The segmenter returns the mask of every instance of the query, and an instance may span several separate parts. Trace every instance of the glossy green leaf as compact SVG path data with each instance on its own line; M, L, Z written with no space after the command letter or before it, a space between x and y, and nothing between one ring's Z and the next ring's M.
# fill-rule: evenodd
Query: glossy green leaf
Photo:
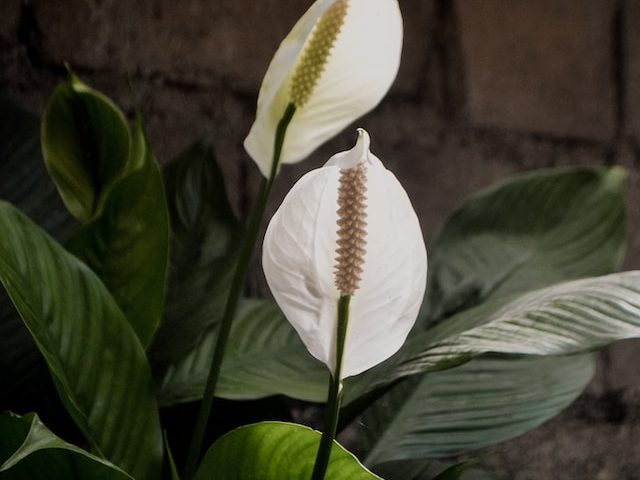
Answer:
M478 463L478 459L473 459L456 464L448 467L443 463L438 461L422 459L416 460L411 460L393 461L378 465L372 470L386 480L496 480L496 477L482 470L472 467Z
M127 123L122 113L108 98L79 81L75 76L71 75L68 81L58 86L51 95L43 115L41 136L43 156L48 169L68 210L82 223L87 223L101 214L108 192L127 170L130 145L130 135Z
M488 446L521 434L537 426L558 413L575 399L584 389L592 377L595 363L595 354L582 354L565 357L481 357L457 368L412 377L390 391L367 412L362 420L367 436L367 453L365 463L371 465L401 459L445 457Z
M311 476L321 435L320 433L302 425L274 422L263 422L257 424L241 427L227 434L220 439L208 450L194 480L211 480L215 479L236 480L309 480ZM370 480L380 478L365 469L355 457L334 441L325 480Z
M597 276L617 271L620 267L624 252L624 202L623 187L625 171L618 167L570 167L535 171L513 177L471 197L450 216L430 247L428 289L425 306L429 320L433 322L458 311L478 304L487 298L546 287L551 284L587 276Z
M53 434L39 419L36 414L29 414L22 417L8 413L0 414L0 480L133 480L133 478L109 462L62 440Z
M484 353L494 353L540 355L563 355L585 352L606 346L616 341L640 336L640 272L633 271L567 282L524 294L491 299L477 307L462 312L428 330L414 335L391 361L365 373L349 384L348 395L357 397L400 378L424 372L442 370L465 362Z
M91 267L107 287L130 322L144 346L149 344L161 319L164 301L165 282L169 251L169 220L162 178L155 159L145 139L139 118L134 129L130 163L133 167L115 186L107 197L101 215L78 232L68 244L69 249Z
M227 199L223 177L215 158L211 141L206 140L197 143L163 169L173 234L165 316L156 337L150 353L154 366L161 371L182 358L192 350L203 332L220 321L223 313L235 265L236 251L241 230Z
M151 377L142 346L117 305L104 286L91 270L64 249L11 205L0 201L0 280L3 284L46 361L63 403L87 439L93 451L110 460L140 480L156 478L161 464L162 446L158 414Z
M253 399L280 394L304 400L321 402L326 400L329 370L309 354L296 333L273 302L265 300L244 300L238 309L227 347L216 395L228 399ZM180 362L169 369L159 390L159 402L165 406L195 400L202 397L217 336L217 327L202 336L194 350Z
M409 342L406 352L411 352L410 357L396 370L402 374L411 371L423 371L440 368L439 364L459 363L485 352L538 355L560 355L584 352L603 347L616 341L640 336L640 271L632 271L562 283L515 297L505 297L488 301L478 307L462 312L433 328L416 336Z

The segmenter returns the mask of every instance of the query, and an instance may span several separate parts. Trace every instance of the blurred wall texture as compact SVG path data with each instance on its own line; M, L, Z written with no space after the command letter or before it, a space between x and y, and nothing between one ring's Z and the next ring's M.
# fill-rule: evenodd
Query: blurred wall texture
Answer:
M401 72L387 99L372 113L357 123L372 132L373 149L403 181L421 218L428 244L437 225L471 192L514 173L528 169L571 164L621 164L628 169L629 248L626 268L640 268L640 183L640 0L399 0L405 18L405 42ZM261 78L276 47L312 0L0 0L0 86L36 113L40 112L53 86L64 77L63 61L68 61L81 78L113 98L126 110L131 104L127 81L130 77L145 114L153 148L160 161L167 161L199 136L213 135L233 202L241 214L246 210L259 175L240 146L252 121ZM640 343L627 341L605 352L599 373L585 395L568 412L537 431L508 444L487 460L510 478L632 479L640 470L640 458L636 450L640 434ZM295 179L354 141L353 127L298 165L285 168L279 180L272 211Z

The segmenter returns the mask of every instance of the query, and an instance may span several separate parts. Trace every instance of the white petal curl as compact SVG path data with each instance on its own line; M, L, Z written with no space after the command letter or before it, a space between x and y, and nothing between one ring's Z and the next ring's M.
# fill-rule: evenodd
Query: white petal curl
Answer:
M289 125L282 152L281 163L294 163L302 160L323 143L338 133L352 122L372 109L381 101L396 77L400 62L403 33L402 19L397 0L348 0L348 9L341 29L336 39L321 75L308 101L298 109ZM335 0L317 0L301 18L281 44L270 64L260 90L255 121L244 143L245 148L266 177L270 172L277 125L290 101L290 87L295 68L302 55L316 24L326 10L331 7Z
M269 286L278 304L312 355L326 364L333 373L335 369L335 342L337 319L337 304L340 294L335 285L334 267L336 262L338 187L341 169L350 168L363 160L367 165L367 223L366 250L360 285L351 300L350 315L343 362L342 378L356 375L380 363L395 353L403 344L416 319L423 297L426 284L427 260L426 251L418 219L405 191L397 180L368 149L368 135L362 131L357 145L352 150L335 155L322 168L311 171L300 179L289 192L268 226L263 247L263 266Z

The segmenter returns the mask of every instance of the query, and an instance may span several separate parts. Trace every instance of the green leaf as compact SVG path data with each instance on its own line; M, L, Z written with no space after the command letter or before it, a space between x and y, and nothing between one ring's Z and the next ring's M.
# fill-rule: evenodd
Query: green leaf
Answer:
M316 360L309 354L296 333L273 302L265 300L243 300L238 309L226 350L216 396L229 399L246 400L281 394L304 400L321 402L326 399L329 374L325 366ZM159 402L164 406L200 399L203 393L217 336L217 327L202 336L194 351L167 371L159 391Z
M151 377L142 346L117 305L104 286L91 270L69 253L12 206L0 201L0 278L47 363L63 403L89 442L93 452L110 460L137 478L144 479L156 478L161 464L162 444L158 414Z
M115 186L106 198L102 214L78 232L68 244L68 248L92 268L105 284L130 322L144 346L149 345L162 316L166 275L169 251L169 222L166 200L161 176L158 167L145 138L139 118L134 127L130 164L134 166Z
M224 479L229 480L308 480L311 476L320 439L321 434L307 427L295 424L274 422L264 422L241 427L227 434L220 439L208 450L194 480ZM334 441L326 477L327 480L369 480L380 478L365 469L355 457Z
M364 373L349 384L348 395L358 397L401 378L422 372L442 370L465 362L484 353L524 354L529 355L561 355L581 353L603 347L616 341L640 336L640 272L633 271L567 282L524 294L491 299L477 307L462 312L426 331L414 335L391 361Z
M387 480L491 480L495 480L494 476L482 470L471 468L478 463L479 459L472 459L447 467L441 462L432 460L421 459L417 460L407 460L387 462L376 466L373 470L378 475Z
M150 352L153 365L159 372L187 355L207 328L220 322L224 310L232 276L236 266L236 252L241 231L227 198L222 174L216 162L211 141L205 140L197 143L164 168L164 177L173 234L171 248L170 272L167 291L165 316L156 336Z
M451 215L430 247L429 280L425 306L430 323L479 303L487 298L545 287L558 282L610 273L620 268L624 252L624 202L623 187L625 172L619 167L571 167L536 171L516 176L471 197Z
M22 417L8 413L0 414L0 480L133 480L133 478L111 463L62 440L53 434L40 420L36 414L29 414Z
M371 465L401 459L445 457L484 447L524 433L557 414L577 397L592 378L595 362L594 353L562 357L480 357L460 367L410 378L390 391L367 412L362 420L367 432L367 453L365 463Z
M108 192L127 170L130 145L130 135L127 123L122 113L108 98L79 81L75 76L71 75L68 81L58 86L54 91L47 104L42 121L42 149L46 165L68 210L82 223L87 223L101 214Z
M478 307L463 312L427 331L415 336L409 343L405 352L415 352L395 371L400 374L441 368L441 364L448 365L460 363L485 352L538 355L559 355L580 353L603 347L616 341L640 336L640 271L632 271L562 283L518 296L506 297L488 301Z

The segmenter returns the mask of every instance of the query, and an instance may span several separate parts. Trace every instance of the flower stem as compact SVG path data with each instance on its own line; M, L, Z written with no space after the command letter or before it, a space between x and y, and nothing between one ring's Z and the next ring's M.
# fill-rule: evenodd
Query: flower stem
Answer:
M275 136L273 158L269 177L262 180L259 192L251 212L239 251L237 265L232 281L217 339L205 389L187 456L184 479L189 480L194 476L200 456L203 441L209 420L212 405L226 347L239 298L243 290L249 264L263 218L266 205L274 181L277 174L283 146L287 129L295 112L296 108L293 104L289 104L278 124Z
M351 295L344 295L339 298L337 311L338 317L336 340L336 363L335 370L331 378L329 388L323 433L317 455L311 480L323 480L325 476L329 461L338 422L342 395L342 389L341 374L344 349L349 317L349 307Z

